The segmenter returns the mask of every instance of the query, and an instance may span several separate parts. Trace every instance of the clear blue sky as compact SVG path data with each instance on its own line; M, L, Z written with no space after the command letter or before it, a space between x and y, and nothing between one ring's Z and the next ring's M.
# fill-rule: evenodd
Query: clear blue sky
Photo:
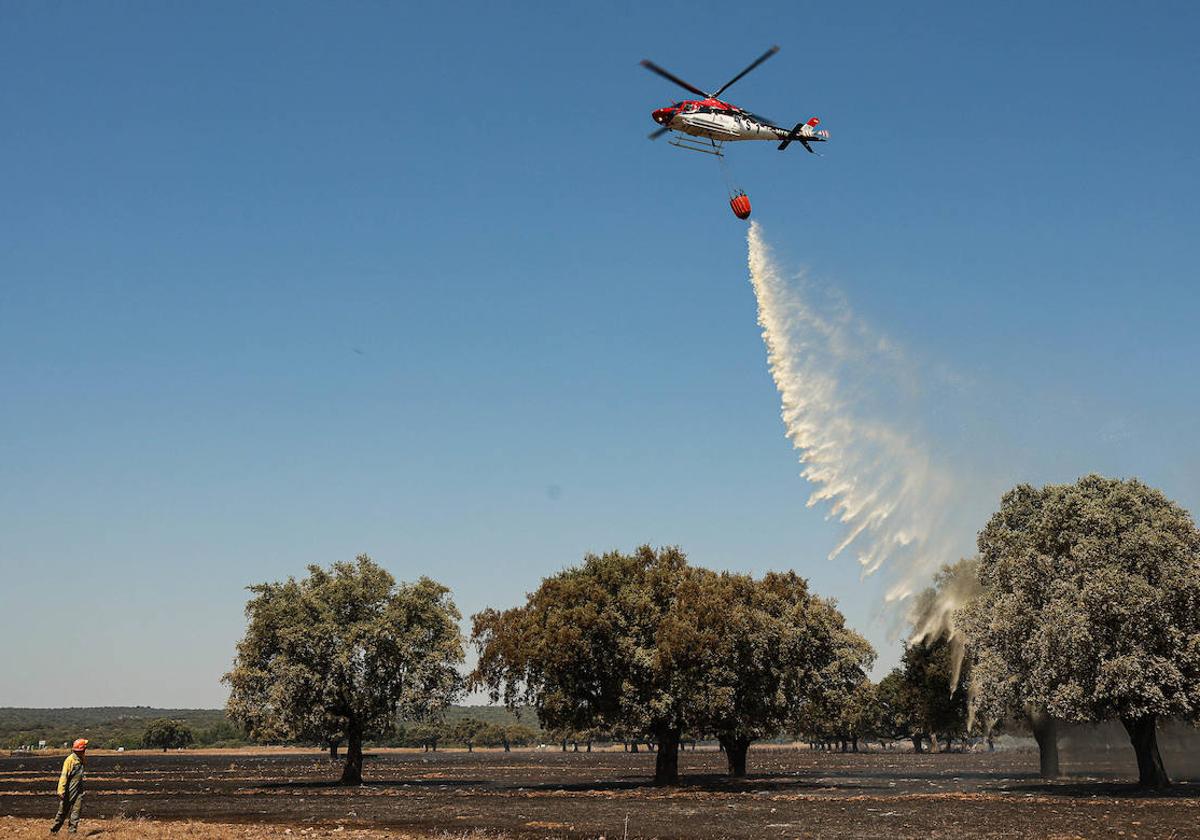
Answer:
M647 141L651 111L679 93L636 65L648 56L702 87L717 86L773 42L784 49L727 97L784 122L818 114L834 136L823 158L746 143L730 159L780 257L840 289L858 313L930 370L969 384L930 406L933 445L964 456L987 485L1070 480L1087 471L1142 476L1194 511L1200 509L1198 250L1200 239L1200 13L1194 3L885 3L205 4L5 2L0 19L0 705L216 705L243 621L244 586L368 552L404 580L427 573L451 586L464 613L514 604L541 579L593 550L679 542L697 563L723 569L797 568L895 659L878 619L879 585L860 583L853 560L824 561L840 531L814 509L783 431L746 278L744 226L733 220L713 161Z

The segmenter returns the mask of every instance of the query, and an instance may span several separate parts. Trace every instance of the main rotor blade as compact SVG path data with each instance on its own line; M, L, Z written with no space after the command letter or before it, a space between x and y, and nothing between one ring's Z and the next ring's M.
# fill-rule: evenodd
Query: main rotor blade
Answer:
M742 110L744 113L759 122L772 127L780 127L776 122L767 117L751 112Z
M672 130L668 127L663 127L647 135L649 140L656 140L664 134Z
M721 94L735 83L779 51L780 47L776 45L772 47L766 52L714 93L712 94L712 98L719 98Z
M682 80L671 73L648 60L642 60L641 65L651 71L675 83L685 89L703 98L708 98L708 94L696 87Z

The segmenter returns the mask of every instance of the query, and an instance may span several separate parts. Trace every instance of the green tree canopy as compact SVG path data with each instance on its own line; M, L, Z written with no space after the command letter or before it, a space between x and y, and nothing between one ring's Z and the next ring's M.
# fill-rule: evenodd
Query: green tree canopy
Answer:
M538 744L541 739L542 733L528 726L521 724L512 724L502 728L504 735L502 740L505 750L509 749L510 745L521 746L528 746Z
M1019 486L1003 496L1000 508L979 535L980 575L985 591L965 615L968 634L975 646L981 686L997 706L1028 704L1059 718L1082 722L1121 719L1137 754L1140 785L1161 788L1169 783L1157 746L1156 723L1162 717L1200 718L1200 534L1189 514L1158 491L1137 480L1119 480L1090 475L1071 485Z
M745 575L724 575L689 567L680 549L642 547L632 554L589 555L582 565L546 579L523 606L504 611L485 610L474 617L473 639L479 651L479 663L472 680L509 705L533 704L544 727L554 730L647 733L657 745L655 780L659 784L678 781L677 752L683 732L713 732L740 751L743 772L745 749L753 739L779 731L797 710L808 690L850 648L873 655L865 641L846 630L841 616L830 604L808 594L805 582L794 575L769 575L760 583ZM731 757L731 773L740 770ZM861 680L862 656L856 662Z
M805 709L829 708L861 684L876 655L867 640L845 626L844 619L833 603L810 594L806 581L793 573L768 573L759 581L747 575L700 571L694 578L696 593L680 600L680 620L695 634L686 642L704 655L697 697L697 730L715 733L724 749L731 775L744 776L749 744L793 727Z
M164 718L154 719L149 723L143 735L142 742L145 747L164 750L181 748L191 745L194 741L194 736L192 730L184 724L175 720Z
M310 565L306 579L251 586L254 597L247 603L248 630L238 645L234 669L223 677L231 689L227 713L258 740L315 740L323 744L343 736L348 744L342 779L344 783L361 783L363 738L390 732L399 720L419 720L434 714L450 702L460 690L461 679L456 669L464 655L457 623L460 616L445 587L425 577L412 584L398 584L388 572L363 554L353 563L336 563L329 569Z
M544 728L555 730L583 730L595 726L651 732L660 745L655 776L660 784L677 781L677 744L692 715L690 700L694 693L674 648L660 649L659 640L678 591L689 572L684 554L674 547L656 551L645 545L630 556L614 552L586 557L583 565L545 579L524 606L503 611L485 610L474 617L473 640L480 654L473 681L510 706L533 705Z
M878 686L865 678L845 695L845 699L840 705L835 723L835 731L844 748L847 741L851 742L854 752L858 752L858 741L882 737L883 723L883 710L879 697Z
M488 747L503 747L506 752L510 750L510 741L506 727L495 723L484 723L474 735L473 743Z
M473 748L476 742L481 740L479 736L487 730L489 724L474 718L465 718L455 721L449 728L447 734L448 740L466 747L469 752L473 752Z
M956 654L955 646L948 636L940 636L935 638L906 644L902 660L902 679L906 690L901 695L908 704L905 714L913 730L914 737L927 736L936 750L938 744L938 735L942 736L944 748L948 748L954 737L965 737L969 712L968 695L969 668L963 666Z
M436 750L440 741L447 736L447 727L442 723L434 721L416 723L406 728L405 741L414 746L420 746L425 751Z
M889 738L899 739L912 738L914 750L919 752L923 749L922 740L923 734L915 720L918 705L912 687L906 682L904 672L900 667L892 669L877 685L875 692L879 708L879 728L882 735Z

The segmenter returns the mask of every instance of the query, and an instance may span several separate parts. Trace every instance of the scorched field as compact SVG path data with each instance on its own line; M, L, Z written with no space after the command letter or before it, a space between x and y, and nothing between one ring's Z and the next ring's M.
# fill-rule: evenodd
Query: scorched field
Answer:
M133 838L137 827L188 821L238 826L237 835L264 836L367 832L370 836L429 835L591 838L913 838L944 837L1019 838L1200 837L1200 785L1181 782L1161 797L1137 794L1129 783L1128 756L1100 753L1082 766L1065 766L1070 778L1047 784L1036 777L1036 754L1024 751L927 755L904 753L825 754L793 749L752 750L750 778L734 781L723 777L723 757L712 751L685 752L680 758L683 784L670 789L650 785L653 756L645 753L528 751L376 752L367 759L364 786L347 788L335 783L340 768L322 757L298 752L251 752L102 754L89 756L83 830ZM54 787L62 757L0 758L0 829L15 836L40 836L55 808Z

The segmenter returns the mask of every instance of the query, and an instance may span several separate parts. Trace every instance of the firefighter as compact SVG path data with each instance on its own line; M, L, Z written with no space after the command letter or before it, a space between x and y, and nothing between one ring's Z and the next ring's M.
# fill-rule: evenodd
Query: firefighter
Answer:
M65 821L68 821L68 833L73 834L77 832L82 806L85 752L89 742L81 737L74 742L71 754L65 759L58 786L59 807L49 832L57 833Z

